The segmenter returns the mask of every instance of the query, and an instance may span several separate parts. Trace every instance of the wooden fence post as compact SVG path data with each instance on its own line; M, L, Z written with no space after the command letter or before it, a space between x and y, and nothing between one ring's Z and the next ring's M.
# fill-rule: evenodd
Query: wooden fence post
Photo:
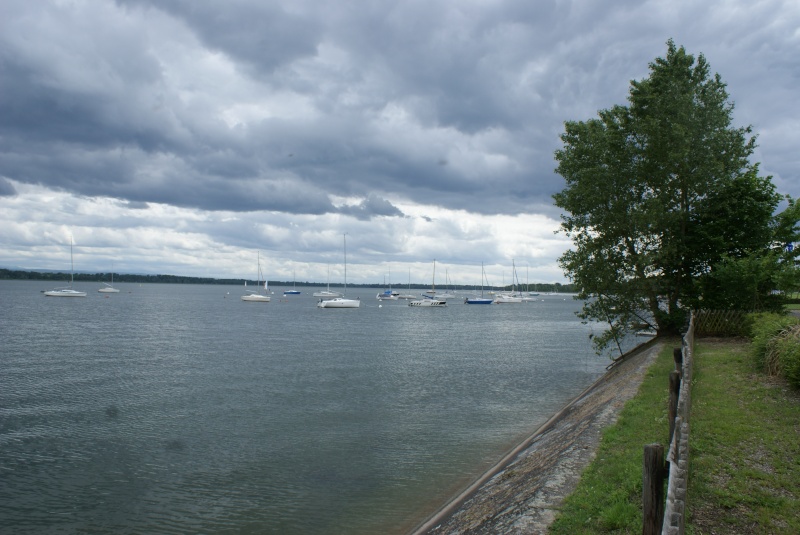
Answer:
M669 395L668 410L669 432L669 443L672 443L676 425L676 419L677 415L681 380L681 374L677 371L671 371L669 378Z
M676 370L682 373L682 369L683 357L681 348L673 348L673 357L675 364Z
M650 444L644 446L643 480L643 535L656 535L660 533L662 528L665 502L664 485L665 472L664 467L664 447L660 444Z

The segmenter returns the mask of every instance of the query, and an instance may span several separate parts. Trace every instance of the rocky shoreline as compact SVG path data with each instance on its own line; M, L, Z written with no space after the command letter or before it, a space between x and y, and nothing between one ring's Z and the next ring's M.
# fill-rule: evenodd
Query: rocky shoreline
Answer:
M414 531L414 535L521 534L543 534L554 518L562 500L574 490L583 470L595 456L602 429L614 423L626 402L636 395L646 372L662 348L664 343L656 339L637 348L618 361L599 379L467 489Z

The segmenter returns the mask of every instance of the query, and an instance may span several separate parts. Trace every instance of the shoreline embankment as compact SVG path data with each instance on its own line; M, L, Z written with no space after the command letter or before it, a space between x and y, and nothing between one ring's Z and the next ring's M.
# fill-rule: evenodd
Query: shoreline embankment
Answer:
M667 341L656 338L639 346L618 359L609 367L608 371L536 430L533 434L510 451L495 465L411 532L415 535L531 533L543 533L553 520L560 504L575 488L583 470L595 456L602 430L615 422L626 402L636 394L648 369Z

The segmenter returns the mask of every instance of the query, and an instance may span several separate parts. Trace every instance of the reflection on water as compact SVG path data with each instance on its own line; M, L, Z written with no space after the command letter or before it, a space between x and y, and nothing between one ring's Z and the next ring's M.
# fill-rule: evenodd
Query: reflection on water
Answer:
M464 306L459 299L443 309L415 309L402 302L377 304L374 289L347 289L363 301L361 309L317 309L314 298L304 295L253 304L241 302L232 287L181 285L118 285L123 292L105 297L99 294L78 300L43 298L39 282L0 281L0 364L0 525L14 533L69 532L118 532L387 533L407 530L473 479L603 372L607 361L592 354L588 338L593 327L581 324L574 315L580 304L562 296L523 305Z

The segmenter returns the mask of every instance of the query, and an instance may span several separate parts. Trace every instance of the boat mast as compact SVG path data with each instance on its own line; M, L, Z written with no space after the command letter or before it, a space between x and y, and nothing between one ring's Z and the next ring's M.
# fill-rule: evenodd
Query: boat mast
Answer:
M482 261L482 268L481 287L481 297L483 297L484 281L484 265Z
M71 272L70 289L72 288L74 279L74 272L73 251L73 238L74 237L70 236L70 241L71 263Z
M346 233L343 234L344 252L344 293L346 296L347 280L347 271L346 250Z

